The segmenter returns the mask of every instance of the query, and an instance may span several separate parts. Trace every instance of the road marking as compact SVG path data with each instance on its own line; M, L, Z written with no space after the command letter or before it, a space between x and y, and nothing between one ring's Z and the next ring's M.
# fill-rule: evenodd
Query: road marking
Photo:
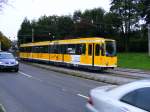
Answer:
M81 94L76 94L79 96L86 99L88 99L90 98L86 96Z
M32 76L27 74L20 71L19 72L19 73L29 78L32 78Z
M19 73L29 78L31 78L35 80L37 80L41 82L44 80L39 79L27 74L20 71L19 72Z

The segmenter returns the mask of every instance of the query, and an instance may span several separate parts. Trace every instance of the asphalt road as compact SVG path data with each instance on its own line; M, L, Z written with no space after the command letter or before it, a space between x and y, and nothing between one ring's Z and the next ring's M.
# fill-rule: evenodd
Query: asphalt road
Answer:
M87 99L88 94L90 89L94 88L98 86L106 85L106 84L98 82L71 76L47 70L29 65L24 64L20 64L20 70L18 73L8 72L0 72L0 101L4 106L7 112L85 112L85 106Z

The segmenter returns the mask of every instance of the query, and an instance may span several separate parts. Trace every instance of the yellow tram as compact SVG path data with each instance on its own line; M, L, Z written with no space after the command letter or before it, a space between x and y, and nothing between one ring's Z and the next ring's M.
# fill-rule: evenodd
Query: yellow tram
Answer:
M117 67L116 45L116 44L115 40L110 39L106 39L97 37L91 37L89 38L81 38L75 39L61 40L49 41L37 42L22 44L20 46L20 54L19 54L21 59L33 61L41 61L51 63L59 64L63 65L81 67L93 69L97 69L101 70L104 69Z

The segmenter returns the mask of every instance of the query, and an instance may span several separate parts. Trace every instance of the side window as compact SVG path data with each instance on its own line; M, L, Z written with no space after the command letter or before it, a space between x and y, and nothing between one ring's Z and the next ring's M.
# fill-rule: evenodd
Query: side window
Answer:
M86 44L82 44L82 54L84 54L85 56L86 52Z
M58 54L58 45L54 45L54 53Z
M43 46L43 53L48 53L48 46Z
M64 49L63 50L64 45L58 45L58 54L63 54L65 52L63 51Z
M100 55L100 45L98 44L96 44L95 49L95 55L98 56Z
M150 111L150 94L149 96L150 92L150 87L145 88L139 89L138 89L124 96L121 100L121 101L132 105L147 111Z
M76 44L76 48L75 53L77 55L81 55L82 53L82 46L83 48L82 44Z
M63 54L67 54L67 45L62 45L62 50Z
M29 47L29 51L31 54L32 50L32 47Z
M51 53L58 53L58 46L56 45L51 45L50 50Z
M74 44L71 44L67 45L67 54L71 54L74 55L75 54L76 46Z
M42 46L38 47L40 48L39 51L39 53L43 53L44 51L44 47Z
M104 56L105 54L105 48L103 43L101 46L101 55Z
M49 45L49 53L52 53L52 45Z
M92 45L90 43L88 46L88 55L90 55L91 57L92 53Z
M135 91L131 92L127 94L121 98L121 101L131 105L135 105L136 101L135 103L135 99L137 99L136 95L137 97L137 93L138 92Z
M35 48L37 49L35 50L37 54L38 52L39 54L40 49L41 48L36 46Z

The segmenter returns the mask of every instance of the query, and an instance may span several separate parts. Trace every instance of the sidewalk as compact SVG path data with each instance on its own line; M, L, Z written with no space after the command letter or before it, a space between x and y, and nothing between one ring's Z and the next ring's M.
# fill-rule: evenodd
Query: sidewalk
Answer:
M133 79L131 78L127 78L119 76L118 76L114 74L111 75L110 73L95 73L91 72L81 71L77 69L73 70L75 69L60 67L49 65L34 63L27 62L23 62L23 64L27 64L42 68L53 71L63 73L67 75L70 75L83 78L93 80L102 82L112 84L118 85L134 81L138 80L134 78Z

